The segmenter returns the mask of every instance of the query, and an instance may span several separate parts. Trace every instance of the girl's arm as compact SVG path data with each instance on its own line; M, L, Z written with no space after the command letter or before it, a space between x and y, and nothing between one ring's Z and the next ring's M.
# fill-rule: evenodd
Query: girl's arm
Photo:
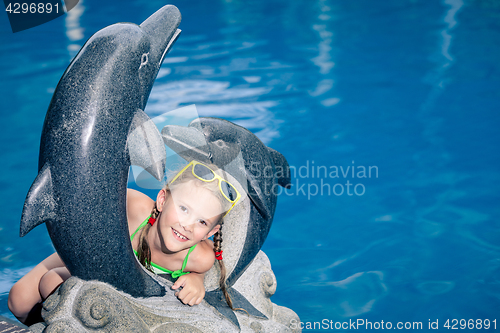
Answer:
M177 280L171 288L175 290L183 286L183 290L177 291L175 295L185 304L191 305L200 304L205 295L204 279L205 273L214 265L215 257L213 250L213 244L210 240L206 240L199 243L195 249L191 254L188 261L188 265L186 266L186 270L192 272L178 278Z
M192 272L185 275L180 276L171 288L174 290L182 287L182 290L176 292L175 294L179 299L183 303L191 306L195 305L200 304L203 299L205 295L204 278L205 273L196 273Z
M70 273L57 253L54 253L39 264L14 284L9 293L8 300L8 306L11 311L21 322L25 322L30 312L34 306L44 300L63 282L70 277ZM149 213L154 202L146 195L140 192L128 188L127 195L127 212L129 223L129 228L134 231Z
M67 269L57 253L54 253L39 264L14 284L9 293L8 300L8 306L11 311L21 322L25 322L30 311L36 304L42 302L47 295L43 295L40 293L47 293L52 286L46 283L41 284L43 278L47 282L53 280L45 278L45 275L52 270L59 271Z
M9 293L8 300L8 306L11 311L21 322L25 322L30 312L34 306L44 300L63 282L71 275L58 254L54 253L36 266L29 272L14 284ZM129 225L130 228L137 228L141 222L151 209L153 202L150 198L140 192L134 190L128 189L127 194L127 213L129 217L129 221L132 220L134 225Z

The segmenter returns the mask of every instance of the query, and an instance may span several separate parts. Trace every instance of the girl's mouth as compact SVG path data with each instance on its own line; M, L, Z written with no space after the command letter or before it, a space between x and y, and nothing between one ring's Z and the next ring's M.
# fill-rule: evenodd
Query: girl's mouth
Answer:
M181 241L186 241L190 239L180 233L176 230L172 228L172 231L176 238Z

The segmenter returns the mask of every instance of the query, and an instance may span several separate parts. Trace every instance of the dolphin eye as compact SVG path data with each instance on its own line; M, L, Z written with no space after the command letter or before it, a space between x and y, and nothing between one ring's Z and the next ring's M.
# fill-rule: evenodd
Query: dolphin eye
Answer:
M223 148L227 146L225 142L222 140L218 140L214 142L218 147Z
M148 63L148 59L149 51L148 53L144 53L141 58L141 62L140 67L141 68L147 64Z

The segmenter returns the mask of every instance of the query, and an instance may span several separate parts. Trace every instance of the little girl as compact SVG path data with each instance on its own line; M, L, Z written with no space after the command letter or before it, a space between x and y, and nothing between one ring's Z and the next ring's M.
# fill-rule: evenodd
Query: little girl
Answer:
M184 304L195 305L201 302L205 294L204 283L204 275L212 266L216 258L219 262L221 274L220 286L226 297L227 304L232 308L231 300L225 289L225 268L223 263L221 250L223 217L228 214L241 197L235 187L214 171L216 167L193 160L174 177L158 194L155 202L145 195L137 191L129 189L127 193L127 212L129 231L133 248L140 262L148 269L157 274L169 274L176 280L171 289L183 288L175 294ZM56 252L39 264L17 282L10 291L8 301L9 309L20 321L29 325L37 321L34 317L42 302L63 282L71 275ZM213 236L213 242L207 238Z

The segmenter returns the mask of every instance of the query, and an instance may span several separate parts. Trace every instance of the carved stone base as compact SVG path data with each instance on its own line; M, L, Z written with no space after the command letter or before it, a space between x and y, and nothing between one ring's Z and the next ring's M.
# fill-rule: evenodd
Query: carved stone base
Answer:
M183 332L238 332L238 328L204 301L200 304L192 307L182 304L175 296L170 287L173 283L161 278L167 290L166 296L140 299L118 291L108 284L96 281L84 281L72 276L52 295L44 303L42 313L45 323L40 323L29 327L34 332L144 332L166 333ZM298 316L291 310L272 303L270 297L276 292L276 279L266 255L261 250L251 264L234 286L254 307L266 315L269 319L263 319L250 316L243 312L235 311L242 332L256 333L275 332L301 332L290 328L290 322L299 322Z

